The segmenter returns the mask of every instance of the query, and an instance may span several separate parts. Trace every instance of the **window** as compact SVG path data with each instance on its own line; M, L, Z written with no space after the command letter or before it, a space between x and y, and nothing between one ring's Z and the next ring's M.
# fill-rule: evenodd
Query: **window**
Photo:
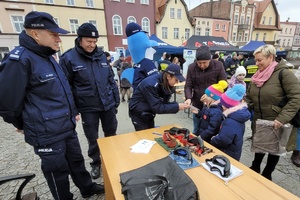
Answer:
M290 28L290 30L289 34L292 34L292 28Z
M215 30L220 30L220 24L216 24Z
M89 20L88 22L92 24L97 28L97 24L96 20Z
M244 16L241 16L240 20L240 24L244 24Z
M182 10L181 9L177 9L177 19L182 19L182 11L181 13Z
M189 39L190 37L190 29L186 28L185 31L185 40Z
M170 8L170 18L173 19L175 18L175 13L173 12L175 12L174 9L175 8Z
M146 4L149 5L149 0L140 0L141 5L142 4Z
M290 39L288 39L287 46L290 46Z
M248 33L245 33L244 36L244 41L246 41L247 43L248 39Z
M88 8L89 7L93 8L94 6L94 0L86 0L86 4Z
M263 37L263 41L267 40L266 39L266 33L264 33Z
M168 28L166 27L162 27L162 37L163 39L167 39L168 37L167 38L168 32Z
M144 17L142 20L142 30L146 31L146 33L147 31L150 36L150 24L149 19Z
M201 20L200 22L199 20L197 24L200 25Z
M239 12L240 8L239 6L235 6L235 12Z
M282 47L283 46L284 48L286 40L287 39L283 39Z
M287 27L285 30L285 34L287 34Z
M174 39L179 39L179 28L174 28Z
M71 29L71 33L75 34L79 26L78 20L76 19L71 19L69 20Z
M250 23L250 17L248 16L247 15L245 24L249 25Z
M207 22L207 26L209 26L209 22Z
M135 3L135 0L126 0L127 3Z
M210 32L210 28L206 28L205 31L205 36L209 36Z
M269 17L269 25L273 24L272 23L272 17Z
M196 35L200 36L201 34L201 28L196 28L195 32L195 36Z
M238 24L238 15L234 15L234 24Z
M267 17L263 16L262 23L264 26L265 22L266 18Z
M202 25L206 24L205 23L205 21L202 21Z
M276 41L277 34L276 32L274 35L274 36L273 40ZM276 42L276 43L277 43L278 42Z
M75 6L75 0L67 0L67 5L74 6Z
M238 41L237 39L238 42L242 41L242 33L239 33L238 36Z
M256 39L255 40L257 41L259 37L259 33L256 33Z
M15 32L20 33L24 30L24 26L23 28L24 23L23 16L12 16L12 21L15 28Z
M233 33L232 37L232 41L235 42L236 40L236 33Z
M130 22L135 22L136 24L136 20L135 17L131 16L130 15L127 19L127 24L132 23Z
M48 4L54 4L54 0L45 0L45 3Z
M122 35L122 25L120 16L116 15L114 15L112 19L113 21L113 31L114 35Z
M224 24L222 24L222 31L226 31L226 25Z

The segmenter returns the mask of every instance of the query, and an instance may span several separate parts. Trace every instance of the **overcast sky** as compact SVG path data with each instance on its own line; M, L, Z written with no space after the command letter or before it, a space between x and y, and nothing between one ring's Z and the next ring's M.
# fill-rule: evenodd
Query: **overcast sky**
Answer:
M290 20L288 21L293 22L300 22L300 1L298 0L275 0L275 3L277 3L277 9L279 13L280 17L280 21L286 21L288 18L289 16ZM183 0L185 1L187 5L189 10L204 2L208 2L210 0Z

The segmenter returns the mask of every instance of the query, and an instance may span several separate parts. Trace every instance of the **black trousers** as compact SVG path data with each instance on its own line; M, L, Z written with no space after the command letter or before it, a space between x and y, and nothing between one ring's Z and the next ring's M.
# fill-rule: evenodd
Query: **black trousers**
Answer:
M102 129L104 133L104 136L107 137L116 135L117 126L118 124L116 116L116 110L117 109L113 108L107 111L91 112L87 112L81 113L83 129L89 144L88 152L88 156L92 159L91 165L93 166L97 166L101 165L100 152L97 142L97 140L99 137L99 118L101 121Z
M35 152L41 159L41 168L46 179L51 192L55 200L73 200L73 195L70 191L69 176L70 174L73 181L79 189L82 194L89 194L95 185L92 181L89 172L86 170L84 160L78 138L76 133L74 130L74 134L62 140L49 145L34 147Z
M135 131L146 130L144 129L154 128L155 126L155 120L154 122L155 115L151 113L145 112L140 113L136 113L132 111L129 111L129 115L131 119L135 129Z

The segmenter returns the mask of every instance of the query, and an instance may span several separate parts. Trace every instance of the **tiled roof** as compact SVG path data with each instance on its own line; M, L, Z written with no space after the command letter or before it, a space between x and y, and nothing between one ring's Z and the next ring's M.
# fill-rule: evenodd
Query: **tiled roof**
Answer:
M248 0L249 4L255 4L256 6L255 16L254 21L254 28L257 29L269 29L273 30L280 29L280 17L276 6L274 2L274 0L266 0L260 1L252 0ZM261 25L260 22L263 16L263 13L267 8L270 4L272 4L276 15L275 27L274 25Z
M212 3L212 10L211 7L211 2L207 2L203 3L200 5L189 11L189 15L192 17L206 17L210 18L227 19L227 20L230 19L230 16L231 2L227 1L215 1L213 2Z
M171 0L154 0L156 1L155 4L156 8L155 9L155 15L156 23L160 23L164 16L166 11L166 9L168 2L173 1ZM186 4L184 0L173 0L175 1L179 1L184 5L185 9L185 13L187 14L187 18L190 19L189 15L188 14L188 9Z

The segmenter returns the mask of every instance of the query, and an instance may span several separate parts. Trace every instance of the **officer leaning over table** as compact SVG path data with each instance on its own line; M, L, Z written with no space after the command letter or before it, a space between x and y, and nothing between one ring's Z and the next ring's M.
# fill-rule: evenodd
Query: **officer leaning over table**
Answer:
M75 128L76 126L77 112L70 87L63 71L54 58L53 55L60 50L60 44L61 40L58 33L63 34L69 33L65 29L60 29L49 13L32 11L26 15L24 25L25 29L19 36L19 45L7 55L0 66L0 114L7 123L11 123L16 127L18 132L24 132L25 140L28 144L32 145L36 154L41 158L41 167L51 192L55 200L73 200L73 195L70 191L69 175L71 175L73 181L80 191L82 197L86 198L96 194L104 193L104 187L99 184L93 183L89 174L85 167L84 160Z

